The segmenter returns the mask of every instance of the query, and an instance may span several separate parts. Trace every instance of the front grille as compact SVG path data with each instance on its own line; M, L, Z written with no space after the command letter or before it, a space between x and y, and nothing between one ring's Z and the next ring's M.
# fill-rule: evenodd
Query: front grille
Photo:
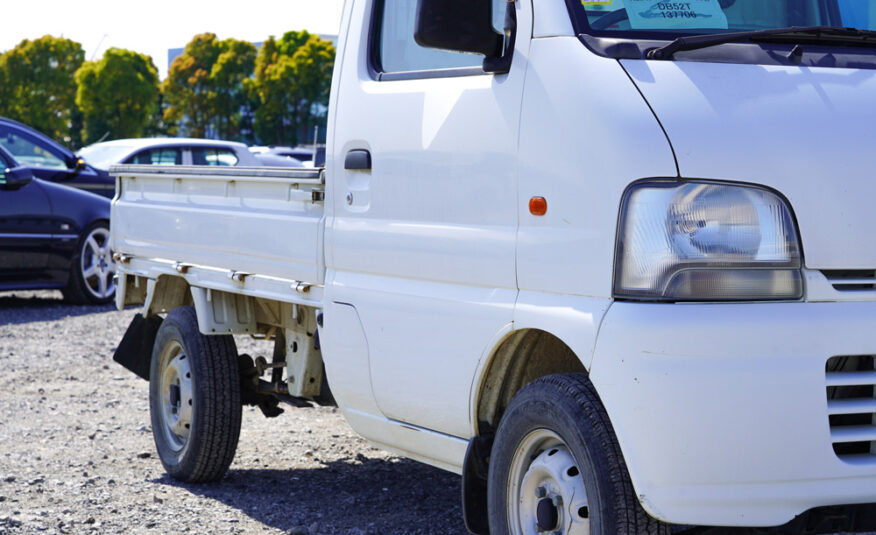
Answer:
M876 270L822 270L821 272L828 280L835 290L842 292L863 291L876 291Z
M876 462L876 358L872 355L864 356L837 356L829 359L826 366L827 401L832 444L835 452L841 459L848 461Z

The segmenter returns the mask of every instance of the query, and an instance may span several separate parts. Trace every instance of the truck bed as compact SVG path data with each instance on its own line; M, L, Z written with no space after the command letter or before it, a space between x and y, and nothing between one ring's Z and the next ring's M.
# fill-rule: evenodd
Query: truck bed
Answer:
M179 273L193 273L203 281L202 286L220 289L231 286L241 293L276 293L277 289L294 294L294 285L317 286L324 282L323 230L324 226L324 174L322 169L299 169L291 168L119 165L110 167L110 173L117 178L117 192L112 205L112 248L121 260L121 272L153 277L159 271L172 267Z

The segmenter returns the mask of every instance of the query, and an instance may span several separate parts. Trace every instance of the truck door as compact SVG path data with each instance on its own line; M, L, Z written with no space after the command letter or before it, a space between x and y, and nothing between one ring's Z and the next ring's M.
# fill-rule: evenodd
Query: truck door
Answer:
M510 327L516 295L515 240L517 225L517 149L520 111L531 20L529 2L517 2L518 33L512 68L508 74L486 74L481 67L484 57L422 48L413 40L416 3L408 0L365 0L355 3L349 29L334 97L333 180L333 218L326 237L330 285L327 298L355 306L366 334L373 395L384 416L458 437L471 436L470 402L473 378L486 349ZM501 28L507 3L494 0L495 21Z

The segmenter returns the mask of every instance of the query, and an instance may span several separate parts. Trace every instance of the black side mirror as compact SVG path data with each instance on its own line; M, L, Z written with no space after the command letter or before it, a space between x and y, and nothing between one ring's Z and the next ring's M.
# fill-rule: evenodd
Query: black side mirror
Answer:
M486 56L487 60L501 57L503 52L504 36L496 31L492 25L492 0L418 0L416 25L414 38L420 46L460 52L474 53Z
M86 169L86 165L85 160L79 156L73 155L65 158L65 163L68 168L75 171L80 172Z
M0 188L7 190L16 190L30 183L34 178L32 171L26 167L17 167L15 168L8 168L3 171L0 177Z

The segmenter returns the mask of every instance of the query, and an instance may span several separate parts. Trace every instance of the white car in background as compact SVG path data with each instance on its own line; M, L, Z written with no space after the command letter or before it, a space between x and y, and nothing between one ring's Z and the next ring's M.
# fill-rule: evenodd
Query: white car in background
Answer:
M105 170L114 164L181 165L238 166L261 166L265 165L250 152L244 144L235 142L189 138L145 138L141 139L122 139L92 144L81 149L78 154L94 167Z

